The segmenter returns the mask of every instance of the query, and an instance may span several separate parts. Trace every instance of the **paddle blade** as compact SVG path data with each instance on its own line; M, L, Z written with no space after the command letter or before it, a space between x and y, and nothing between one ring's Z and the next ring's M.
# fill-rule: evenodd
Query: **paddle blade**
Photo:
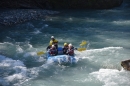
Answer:
M85 48L77 48L78 51L85 51L87 49Z
M87 41L81 41L83 42L79 45L82 46L83 46L87 44Z
M41 55L45 53L42 51L40 52L38 52L37 55Z

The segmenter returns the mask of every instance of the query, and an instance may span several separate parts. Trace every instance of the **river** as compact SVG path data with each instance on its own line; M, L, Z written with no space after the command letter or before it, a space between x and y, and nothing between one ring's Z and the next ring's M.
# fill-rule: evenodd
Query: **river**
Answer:
M120 64L121 61L129 59L130 53L130 6L127 1L123 3L121 7L111 9L99 10L65 10L59 11L60 13L56 15L47 16L43 18L9 26L0 26L1 31L0 32L0 85L3 86L130 86L130 72L123 69ZM41 51L45 51L48 44L52 35L59 41L59 46L63 46L64 42L72 43L74 47L78 47L82 40L87 40L87 50L80 52L75 50L76 57L78 61L75 65L71 66L66 66L56 65L51 63L47 63L45 59L46 55L38 56L37 52Z

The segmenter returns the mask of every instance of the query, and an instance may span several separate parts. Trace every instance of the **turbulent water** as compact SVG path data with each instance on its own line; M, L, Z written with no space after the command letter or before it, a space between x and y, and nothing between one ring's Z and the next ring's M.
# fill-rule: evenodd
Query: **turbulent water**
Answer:
M10 26L0 26L1 31L0 32L0 85L3 86L130 86L130 72L123 70L120 64L121 60L125 60L130 58L130 18L130 9L128 4L124 2L122 6L117 8L104 10L70 10L60 11L60 14L53 16L47 16L42 19L34 20L19 24ZM68 66L54 65L56 64L48 63L46 61L46 55L38 56L37 52L41 51L45 51L50 39L52 35L59 41L59 46L63 46L64 42L72 43L75 47L79 47L79 45L82 40L86 40L88 44L87 45L87 50L82 52L75 51L76 57L78 60L77 64Z

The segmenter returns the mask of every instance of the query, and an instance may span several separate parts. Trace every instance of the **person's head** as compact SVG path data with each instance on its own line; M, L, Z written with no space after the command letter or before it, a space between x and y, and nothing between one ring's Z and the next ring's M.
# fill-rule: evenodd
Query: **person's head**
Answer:
M55 45L52 45L53 50L55 47Z
M68 46L68 44L66 43L64 43L64 46Z
M67 46L70 48L74 47L73 46L71 43Z
M51 36L51 39L54 40L54 36Z

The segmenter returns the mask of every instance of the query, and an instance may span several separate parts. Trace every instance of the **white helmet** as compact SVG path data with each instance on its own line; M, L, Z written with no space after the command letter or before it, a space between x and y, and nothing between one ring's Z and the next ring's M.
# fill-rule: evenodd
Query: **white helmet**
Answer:
M55 45L52 45L52 48L55 48Z
M51 36L51 38L54 38L54 36Z
M68 46L70 46L68 47L72 46L71 42Z

